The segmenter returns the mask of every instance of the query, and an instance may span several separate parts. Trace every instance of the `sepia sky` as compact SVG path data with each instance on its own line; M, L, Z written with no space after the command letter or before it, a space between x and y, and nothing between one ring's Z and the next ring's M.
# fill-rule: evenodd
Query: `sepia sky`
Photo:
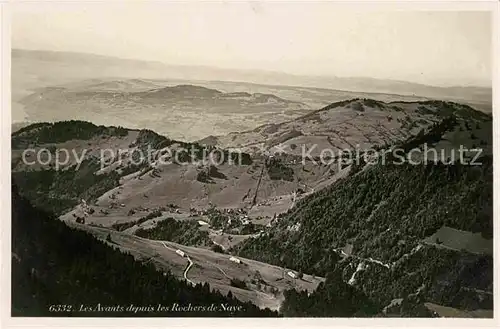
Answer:
M460 12L370 11L341 7L332 3L264 3L250 2L228 3L163 3L154 2L147 4L106 5L100 4L74 4L59 6L15 7L12 16L12 47L17 48L84 52L121 57L160 61L171 64L216 66L230 68L270 70L302 75L313 75L384 78L410 81L434 85L491 85L491 18L489 12Z

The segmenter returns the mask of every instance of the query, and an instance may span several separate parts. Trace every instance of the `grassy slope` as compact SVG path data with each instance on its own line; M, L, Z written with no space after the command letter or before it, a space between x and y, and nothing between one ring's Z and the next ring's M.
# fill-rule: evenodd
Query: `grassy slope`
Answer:
M122 253L82 231L72 229L48 214L34 208L23 198L19 196L15 185L13 189L12 252L12 316L264 316L277 314L267 311L261 311L250 303L242 303L230 296L226 297L216 292L211 292L208 285L189 286L186 282L178 281L169 273L158 272L151 264L146 265L136 261L132 256ZM108 306L120 305L125 308L130 305L155 307L159 304L170 306L174 303L185 305L192 303L196 305L205 305L225 303L242 306L242 310L237 312L157 312L143 311L136 313L128 311L95 312L98 303ZM68 305L58 312L51 311L50 305ZM90 306L95 310L88 312L79 312L80 305Z
M34 205L43 209L60 214L76 205L82 198L92 202L104 193L118 186L120 178L137 171L151 169L146 161L138 165L126 164L118 170L110 170L97 175L96 173L101 167L98 156L94 154L84 160L78 170L74 170L76 166L62 170L57 170L54 165L26 167L13 172L13 179L19 187L22 194L27 196ZM119 127L111 127L97 126L92 123L72 120L53 123L37 123L23 128L12 134L12 148L18 153L22 150L30 148L39 148L56 149L56 145L74 140L87 141L86 149L95 148L101 142L111 137L125 139L130 130ZM208 153L210 149L195 143L186 143L172 140L148 130L140 130L133 145L127 145L136 148L147 155L149 145L153 151L176 144L187 151L180 153L179 160L183 162L189 162L192 154L195 158L200 158L204 152ZM233 154L231 159L236 163L240 163L239 156L243 165L251 164L252 160L248 153ZM225 159L230 158L225 150ZM18 163L14 162L12 167L16 167ZM21 161L20 155L16 160ZM108 147L114 150L113 145ZM138 151L133 155L139 155Z

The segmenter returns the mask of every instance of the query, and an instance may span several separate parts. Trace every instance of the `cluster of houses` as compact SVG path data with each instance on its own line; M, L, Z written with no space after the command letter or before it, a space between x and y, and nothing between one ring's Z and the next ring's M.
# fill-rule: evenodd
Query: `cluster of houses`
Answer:
M233 262L238 264L242 264L242 262L239 258L232 256L230 256L229 260ZM186 256L185 252L179 249L177 249L176 252L179 256L183 257L187 257Z
M295 165L301 162L301 158L299 156L283 151L266 150L261 154L268 159L265 160L271 160L275 159L278 160L284 164L289 165ZM284 144L283 147L287 147Z
M94 213L94 209L87 204L86 200L82 199L80 203L80 209L82 210L83 214L83 216L77 216L74 212L73 214L74 219L75 217L75 222L78 223L85 224L85 218Z
M193 217L198 216L202 216L207 214L207 210L199 210L194 208L190 208L190 216Z
M237 209L225 209L222 211L231 216L228 220L228 224L230 225L230 224L234 223L234 221L241 223L243 225L247 225L251 222L248 218L247 212L245 209L239 208Z
M275 212L271 220L271 221L268 222L266 226L266 227L270 228L271 227L277 223L279 218L279 214L278 217L276 213Z
M286 275L293 279L301 279L301 274L300 276L297 272L290 270L289 269L286 273ZM232 256L230 256L229 259L230 261L235 263L238 264L243 264L242 260L236 257ZM176 252L179 256L183 257L187 257L186 256L185 252L179 249L177 249Z
M247 214L247 210L242 208L232 209L225 209L215 210L214 208L210 209L205 209L199 210L194 208L190 208L190 217L206 216L216 211L226 215L228 219L227 222L228 225L239 223L243 225L251 224ZM199 224L203 226L210 224L206 222L199 220Z
M228 218L227 223L228 226L237 224L248 225L250 224L250 220L249 220L247 215L242 215L244 216L230 217Z

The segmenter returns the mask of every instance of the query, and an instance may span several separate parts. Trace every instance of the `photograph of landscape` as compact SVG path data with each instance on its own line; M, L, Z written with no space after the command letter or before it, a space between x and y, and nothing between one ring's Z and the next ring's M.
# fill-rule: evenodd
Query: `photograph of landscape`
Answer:
M160 317L493 318L493 170L492 13L488 11L455 11L373 10L327 2L189 2L57 3L11 5L11 189L12 195L11 244L11 317Z

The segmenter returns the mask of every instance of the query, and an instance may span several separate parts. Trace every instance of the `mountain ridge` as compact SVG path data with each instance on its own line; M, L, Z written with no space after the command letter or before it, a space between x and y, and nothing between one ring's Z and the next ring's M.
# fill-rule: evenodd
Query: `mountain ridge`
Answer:
M279 72L260 70L250 70L221 68L206 66L172 65L156 61L133 59L126 59L103 55L72 52L65 52L38 50L12 49L14 59L24 57L30 59L37 59L47 57L51 60L61 61L61 57L74 57L79 61L96 59L104 63L121 61L125 64L137 64L141 63L146 67L166 70L171 69L171 78L185 78L197 80L211 80L218 75L224 77L224 81L236 81L260 83L266 82L276 85L287 85L307 87L327 87L333 89L368 92L372 91L387 92L392 89L393 93L414 94L421 96L437 96L443 97L446 93L457 94L456 89L463 92L471 87L471 91L492 94L491 88L479 86L434 86L399 80L395 80L361 77L304 76ZM159 73L155 75L156 77L160 77ZM421 89L424 93L416 91ZM442 90L441 94L437 91Z

